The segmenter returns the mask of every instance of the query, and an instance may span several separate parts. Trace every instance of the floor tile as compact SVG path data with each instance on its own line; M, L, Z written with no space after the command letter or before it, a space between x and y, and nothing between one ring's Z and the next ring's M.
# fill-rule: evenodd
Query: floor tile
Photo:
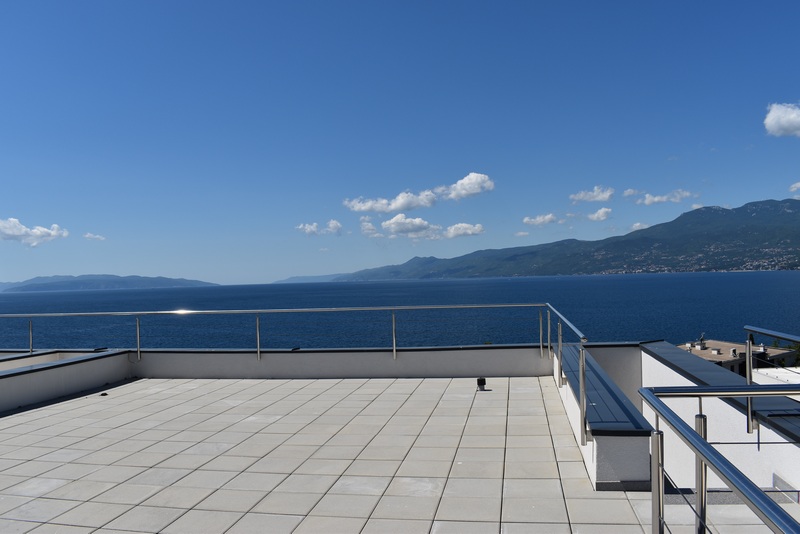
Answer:
M392 477L353 476L346 475L339 478L333 486L328 491L328 493L358 495L382 495L392 480Z
M503 522L501 526L500 534L572 534L572 531L568 523L525 523Z
M252 508L251 512L271 514L306 515L312 510L325 494L323 493L272 492L265 497L256 505Z
M129 484L124 484L120 484L94 497L91 501L120 504L129 504L134 505L139 504L164 488L160 486Z
M401 496L426 497L437 497L441 496L444 490L447 479L443 478L417 477L402 477L398 476L393 478L385 492L386 495Z
M220 534L225 532L237 522L244 514L233 512L196 510L195 509L187 512L160 532L167 534L196 534L200 532L204 534Z
M266 493L272 490L282 482L287 476L282 474L245 472L237 475L228 482L222 488L230 490L247 490L258 491Z
M351 495L334 494L328 493L323 497L311 511L309 515L336 517L359 517L368 518L371 514L381 496L374 495Z
M6 519L25 521L47 522L56 517L79 505L79 502L66 500L38 498L30 501L4 513L2 517Z
M170 486L161 490L147 499L141 504L149 506L160 506L165 507L189 509L195 506L209 495L216 490L209 488L194 488L188 487Z
M501 512L501 499L498 494L497 498L474 497L450 497L446 495L442 497L435 516L436 521L458 521L481 522L492 522L499 523Z
M367 522L360 534L429 534L431 527L431 522L426 520L412 520L390 519L371 518Z
M117 485L112 482L103 482L87 480L77 480L62 486L46 494L45 497L49 498L64 499L82 501L87 501Z
M503 500L502 519L503 522L525 523L567 523L568 519L567 512L564 500L560 499L534 498L507 498Z
M259 491L236 490L226 489L219 489L194 506L195 509L208 510L213 510L237 512L247 512L265 497L265 492Z
M254 513L247 513L236 522L225 534L290 534L305 517L301 515L285 515Z
M124 513L106 525L108 529L133 531L147 533L155 533L160 532L168 525L184 513L184 511L179 509L142 506L137 506Z
M323 516L307 516L298 526L293 532L293 534L309 534L332 533L339 533L343 534L352 533L359 533L367 520L362 518L325 517Z
M568 499L566 501L570 519L573 523L594 524L638 524L639 522L630 504L626 499L614 500Z
M464 460L464 461L455 460L449 475L450 477L461 478L495 478L499 479L503 477L504 463L501 461Z
M439 501L439 497L407 496L400 496L384 495L378 503L372 515L373 518L396 519L422 519L431 520L434 518Z
M433 524L430 534L496 534L499 530L500 524L496 522L457 521L452 521L436 520Z
M33 497L20 496L10 495L4 495L0 494L0 516L6 512L33 500Z
M452 463L448 461L407 460L402 462L397 471L396 475L403 477L446 477L451 473Z
M39 497L49 493L71 482L71 480L63 479L35 478L31 478L12 486L4 489L2 493L13 495L32 497Z
M324 475L292 474L285 478L275 489L276 492L307 493L320 493L325 492L335 483L338 478L337 476Z

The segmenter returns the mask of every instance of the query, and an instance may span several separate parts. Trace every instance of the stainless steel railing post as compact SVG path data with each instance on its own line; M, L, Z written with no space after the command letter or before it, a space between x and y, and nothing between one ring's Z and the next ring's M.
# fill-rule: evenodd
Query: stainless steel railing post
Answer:
M141 349L140 326L140 317L136 316L136 333L137 355L137 361L141 361Z
M392 341L393 359L396 360L397 356L397 351L396 328L396 315L395 311L392 311Z
M753 369L752 352L753 337L751 333L748 337L746 344L746 383L749 387L752 383L752 375ZM753 411L753 398L748 396L746 399L746 407L747 413L746 415L747 433L752 434L754 430Z
M552 359L553 355L551 339L551 316L549 308L547 311L547 335L548 357L550 359Z
M256 335L257 357L257 361L261 361L261 347L260 324L260 316L256 313Z
M664 534L664 437L662 431L656 430L651 435L651 478L652 518L651 522L653 534Z
M581 445L585 446L587 443L586 406L585 364L585 349L582 340L579 352L579 397L581 436Z
M696 503L696 514L695 531L699 534L705 534L706 530L707 508L707 467L700 455L695 455L695 459ZM695 428L697 432L703 440L707 440L707 416L701 413L695 416Z
M543 319L542 312L541 308L537 311L539 311L539 338L540 358L543 358L544 355L543 350Z
M33 353L33 342L32 323L32 319L29 319L29 349L30 353Z
M558 364L557 384L559 388L563 387L564 383L563 370L563 358L562 343L563 339L562 334L562 324L560 319L557 324L558 350L557 360Z

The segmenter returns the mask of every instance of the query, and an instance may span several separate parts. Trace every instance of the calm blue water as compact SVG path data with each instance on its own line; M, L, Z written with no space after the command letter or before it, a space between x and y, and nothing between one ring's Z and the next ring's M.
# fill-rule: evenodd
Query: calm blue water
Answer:
M445 304L551 303L592 341L617 341L665 339L676 344L697 338L704 332L707 339L744 340L743 326L748 324L796 334L800 332L800 272L713 273L544 277L500 279L226 286L177 289L27 293L0 293L0 313L22 313L173 310L280 309ZM398 346L419 346L518 343L538 342L538 312L526 309L397 312ZM261 343L264 348L321 347L391 347L391 316L389 312L310 313L261 315ZM141 317L142 347L229 348L251 348L255 346L255 316ZM135 347L135 318L107 318L33 319L34 346L40 348ZM0 318L0 348L28 347L28 319Z

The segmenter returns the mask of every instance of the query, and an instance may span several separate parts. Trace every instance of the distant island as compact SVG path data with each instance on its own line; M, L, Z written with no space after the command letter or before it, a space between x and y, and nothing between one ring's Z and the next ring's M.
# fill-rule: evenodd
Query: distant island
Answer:
M331 274L333 275L305 276L293 276L286 279L273 282L277 284L318 283L331 282L345 276L350 276L347 274Z
M333 277L331 281L354 281L569 275L680 272L773 270L800 270L800 199L779 200L768 200L750 203L738 208L706 207L687 212L670 222L597 241L564 240L547 244L500 249L481 250L455 258L416 257L403 264L381 267Z
M141 289L214 286L218 284L193 280L158 277L102 275L83 275L79 276L60 276L38 277L18 283L6 283L0 284L0 292L26 292L59 291L100 290Z

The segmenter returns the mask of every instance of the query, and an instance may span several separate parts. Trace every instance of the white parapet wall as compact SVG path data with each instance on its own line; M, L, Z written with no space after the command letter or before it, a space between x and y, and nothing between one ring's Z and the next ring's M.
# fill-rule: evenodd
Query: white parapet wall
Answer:
M302 379L353 378L437 378L543 376L553 374L553 362L546 353L542 356L537 346L520 345L413 349L398 350L396 354L386 349L263 351L260 356L252 350L180 350L176 349L146 350L139 353L130 349L95 352L46 351L24 355L7 355L5 368L0 367L0 413L98 388L132 378L220 378Z
M128 351L122 351L108 354L77 355L72 353L72 358L67 360L59 359L41 363L36 355L28 365L0 372L0 412L4 412L97 388L122 381L129 377ZM61 353L49 353L56 356Z
M141 361L136 361L131 368L133 376L156 378L408 378L424 377L437 378L511 376L545 376L553 373L553 362L546 354L542 357L537 346L484 346L472 347L398 350L396 354L386 349L337 350L262 351L260 359L254 351L203 351L153 350L143 351Z

